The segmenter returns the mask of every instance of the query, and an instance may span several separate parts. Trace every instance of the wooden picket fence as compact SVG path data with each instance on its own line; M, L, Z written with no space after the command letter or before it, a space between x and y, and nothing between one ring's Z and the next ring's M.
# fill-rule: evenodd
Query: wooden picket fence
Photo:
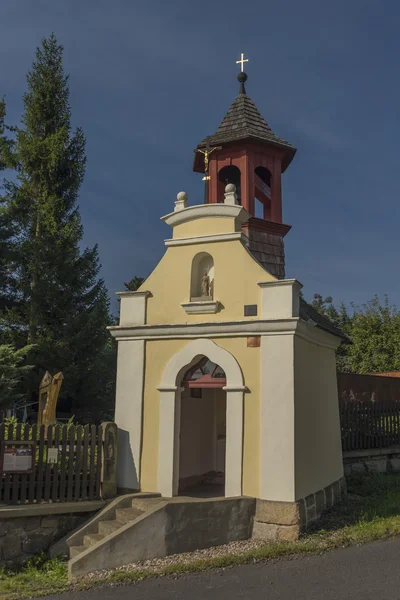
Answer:
M340 418L341 424L342 446L343 451L352 451L365 449L382 448L400 445L400 401L395 401L345 400L341 400L340 405Z
M32 473L0 473L0 504L18 504L48 502L64 502L99 499L101 495L101 483L103 452L103 431L102 426L89 425L83 426L68 425L44 426L18 424L17 426L0 424L0 440L2 444L2 461L11 441L20 442L36 442L30 446L34 457ZM49 449L55 449L59 452L49 453ZM3 461L0 468L3 469Z

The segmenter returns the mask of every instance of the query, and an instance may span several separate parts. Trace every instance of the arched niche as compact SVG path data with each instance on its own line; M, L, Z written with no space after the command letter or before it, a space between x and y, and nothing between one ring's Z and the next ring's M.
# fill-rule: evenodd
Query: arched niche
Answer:
M201 252L194 257L192 262L191 281L191 286L190 297L191 301L209 301L214 299L214 262L211 255L205 252Z
M236 187L237 200L240 205L241 203L241 172L239 168L233 165L223 167L218 174L218 200L223 203L224 199L224 191L227 184L234 184Z

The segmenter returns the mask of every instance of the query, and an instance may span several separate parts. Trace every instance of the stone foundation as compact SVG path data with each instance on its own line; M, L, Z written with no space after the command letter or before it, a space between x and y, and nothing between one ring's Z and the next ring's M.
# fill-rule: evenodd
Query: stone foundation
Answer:
M356 474L369 474L393 472L400 472L400 447L395 447L391 448L382 448L365 450L361 450L343 453L343 463L345 476Z
M269 541L275 540L284 541L294 541L298 539L301 533L313 522L320 518L323 513L337 503L346 497L346 483L344 477L325 488L302 499L295 502L286 502L272 501L257 499L254 525L253 530L253 538Z
M76 503L66 503L68 512L58 512L64 510L61 504L50 504L32 505L13 507L0 507L0 566L11 564L21 563L38 554L47 551L53 543L80 525L94 514L100 508L106 504L102 502L82 502L83 507Z

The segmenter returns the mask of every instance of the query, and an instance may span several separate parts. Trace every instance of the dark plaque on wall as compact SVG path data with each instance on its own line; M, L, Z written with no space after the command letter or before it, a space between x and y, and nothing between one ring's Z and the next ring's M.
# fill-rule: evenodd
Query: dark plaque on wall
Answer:
M244 308L244 316L257 316L257 305L245 305Z

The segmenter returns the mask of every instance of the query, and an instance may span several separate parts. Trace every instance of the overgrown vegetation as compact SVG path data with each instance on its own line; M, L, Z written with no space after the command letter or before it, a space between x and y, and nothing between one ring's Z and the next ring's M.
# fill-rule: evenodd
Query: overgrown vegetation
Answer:
M385 295L383 304L377 295L368 302L360 306L352 303L349 310L343 303L336 307L331 297L323 298L320 294L315 294L311 304L314 308L327 317L350 338L352 344L342 344L337 353L337 371L342 372L350 372L362 374L376 372L382 372L394 370L400 370L400 312L395 305L389 304L389 297Z
M156 576L195 572L240 565L250 562L263 561L294 555L316 554L352 545L357 545L381 539L389 539L400 534L400 475L376 475L349 478L348 483L349 496L347 501L335 507L316 524L313 531L309 532L298 541L293 543L273 542L256 549L238 555L228 554L214 558L199 560L186 564L178 564L155 570L139 568L133 571L113 571L100 581L94 577L74 586L67 584L67 568L65 563L55 559L47 560L42 556L24 566L0 570L0 600L20 600L25 598L76 589L86 589L100 584L125 584Z
M24 364L27 353L31 350L32 346L27 346L16 351L11 345L0 345L0 412L8 408L14 402L21 398L21 392L20 387L21 383L31 370L32 366Z

